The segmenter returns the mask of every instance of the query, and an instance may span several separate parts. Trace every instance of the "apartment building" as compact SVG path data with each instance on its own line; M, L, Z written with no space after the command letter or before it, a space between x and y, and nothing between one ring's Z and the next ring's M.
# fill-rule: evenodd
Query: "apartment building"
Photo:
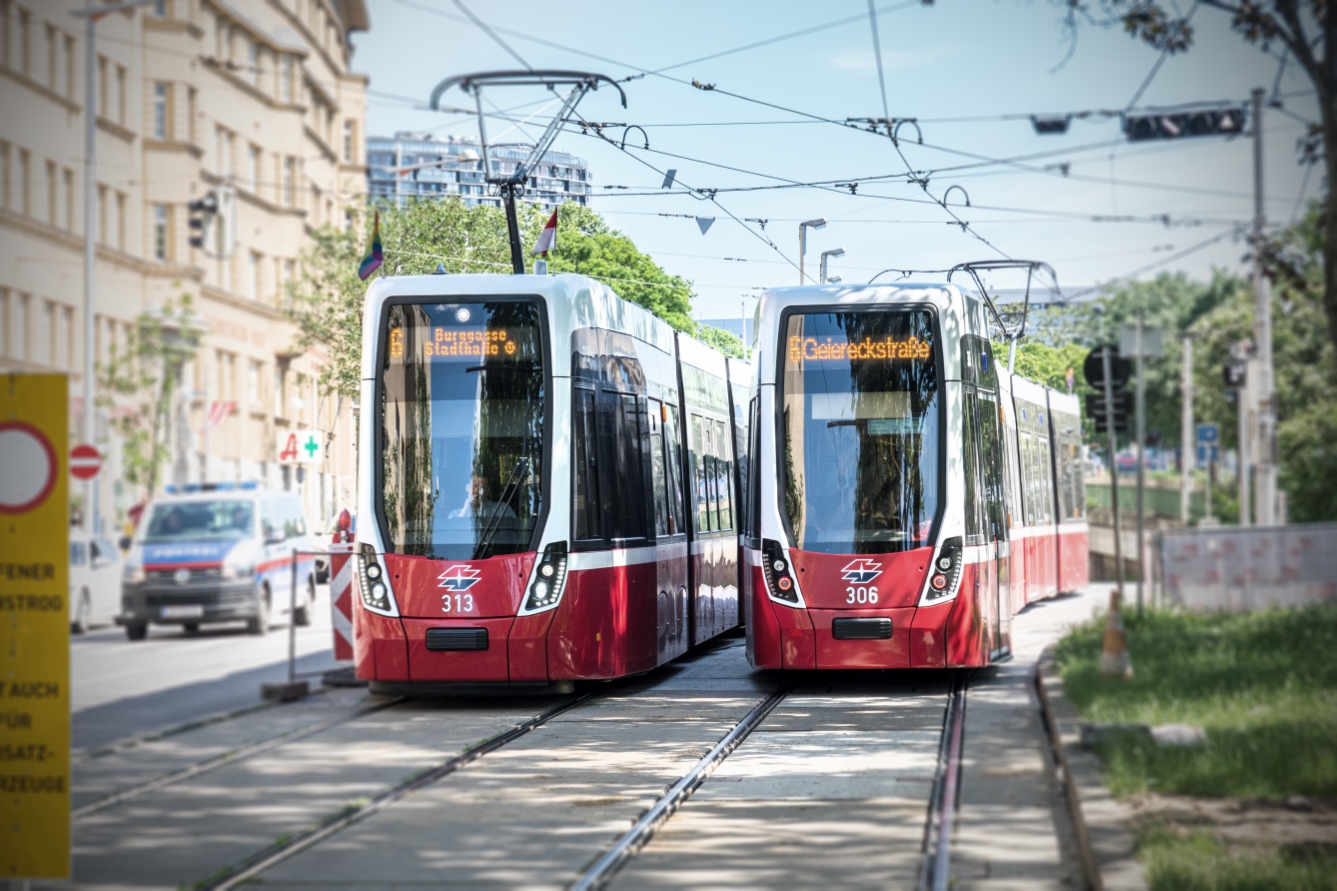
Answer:
M101 363L123 345L136 318L188 293L208 329L196 358L181 370L183 397L177 406L164 482L255 480L301 492L313 523L354 500L353 405L318 391L320 356L296 348L294 329L282 312L287 287L298 275L300 257L316 227L342 221L345 205L365 199L367 170L363 145L367 78L351 71L349 33L370 28L364 0L159 0L97 19L93 96L85 95L85 24L72 14L85 0L0 0L0 279L0 369L69 374L72 431L79 431L83 413L83 247L90 226L96 238L95 358ZM224 185L236 194L236 243L223 257L192 246L187 204ZM111 530L145 494L121 479L121 447L101 411L95 429L108 463L98 482L99 525ZM323 463L302 466L280 463L278 451L290 432L319 430L331 445ZM96 207L85 219L85 102L96 110Z

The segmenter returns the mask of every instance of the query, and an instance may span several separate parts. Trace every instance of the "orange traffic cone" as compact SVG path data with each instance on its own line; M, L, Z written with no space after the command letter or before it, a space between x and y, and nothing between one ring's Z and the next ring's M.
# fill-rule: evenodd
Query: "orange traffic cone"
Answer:
M1110 600L1100 664L1101 675L1105 677L1132 678L1133 672L1127 644L1127 639L1121 612L1121 599L1118 589L1112 589L1110 595Z

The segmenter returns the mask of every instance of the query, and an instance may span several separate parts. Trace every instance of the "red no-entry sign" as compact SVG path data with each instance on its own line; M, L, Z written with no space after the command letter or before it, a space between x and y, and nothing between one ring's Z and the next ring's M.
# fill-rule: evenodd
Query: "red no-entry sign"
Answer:
M78 479L87 480L97 476L101 469L102 463L102 456L95 446L88 444L81 444L72 449L70 456L70 473Z

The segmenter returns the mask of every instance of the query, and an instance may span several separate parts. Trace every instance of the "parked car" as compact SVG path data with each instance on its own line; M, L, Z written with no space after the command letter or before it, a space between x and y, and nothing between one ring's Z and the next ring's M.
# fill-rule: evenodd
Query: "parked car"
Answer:
M296 597L290 620L298 625L310 625L315 598L314 561L309 554L297 557L294 574L294 551L311 552L313 544L298 496L289 492L267 492L254 483L168 486L165 495L148 504L125 563L121 621L130 640L143 640L150 623L182 626L188 632L197 631L203 622L244 620L252 634L265 634L275 611L287 612Z
M79 634L85 633L94 624L114 622L119 614L121 604L122 570L119 551L110 540L99 536L91 536L76 528L70 528L69 602L72 632Z
M343 509L338 513L332 515L322 529L316 530L313 536L316 551L327 551L330 545L340 540L338 533L342 531L347 532L349 541L353 540L356 532L356 514ZM316 583L326 585L329 581L329 562L327 557L317 556L315 561L316 573ZM347 528L343 527L344 517L347 517Z

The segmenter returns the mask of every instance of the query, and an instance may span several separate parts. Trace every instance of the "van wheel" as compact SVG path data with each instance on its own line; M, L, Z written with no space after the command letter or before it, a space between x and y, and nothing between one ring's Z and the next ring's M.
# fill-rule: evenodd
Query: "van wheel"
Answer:
M91 624L91 604L89 592L85 588L81 592L74 616L71 622L71 628L74 634L83 634L88 632Z
M141 641L145 639L147 634L147 622L141 623L129 623L125 625L126 636L129 641Z
M262 586L257 589L256 615L247 621L247 629L250 634L257 635L264 635L269 631L270 601L270 592L267 586Z
M303 602L294 611L293 621L295 625L304 627L312 624L312 613L316 596L314 579L308 578Z

